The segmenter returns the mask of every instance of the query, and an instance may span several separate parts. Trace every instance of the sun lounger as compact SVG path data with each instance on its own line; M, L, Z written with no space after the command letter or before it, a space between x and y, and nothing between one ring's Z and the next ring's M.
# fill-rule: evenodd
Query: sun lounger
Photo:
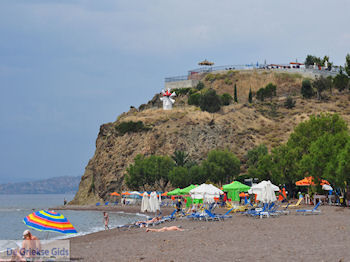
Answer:
M303 199L304 198L299 198L299 199L296 204L288 204L281 207L287 207L288 205L289 209L291 207L295 207L299 206L301 202Z
M170 214L172 215L167 216L165 216L161 219L165 222L166 221L170 221L175 219L176 218L175 215L177 210L175 210Z
M220 216L212 214L209 210L206 209L205 212L208 216L205 217L207 221L220 221L221 219L223 220L223 218L220 217Z
M319 210L317 210L320 205L321 205L321 201L319 201L316 206L312 209L304 209L296 210L297 214L301 214L302 213L303 215L310 214L319 214L322 212Z
M100 205L99 201L97 204L96 202L96 206L100 206Z
M106 201L105 206L108 206L109 204L109 202L107 202Z

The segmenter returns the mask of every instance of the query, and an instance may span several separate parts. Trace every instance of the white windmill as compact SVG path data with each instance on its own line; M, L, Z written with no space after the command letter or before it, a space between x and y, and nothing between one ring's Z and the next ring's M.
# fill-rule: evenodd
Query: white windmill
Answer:
M159 99L163 102L163 109L166 110L171 110L172 108L173 103L174 105L175 100L170 97L172 97L176 96L176 94L175 92L171 93L170 88L168 88L167 91L162 90L162 92L163 96Z

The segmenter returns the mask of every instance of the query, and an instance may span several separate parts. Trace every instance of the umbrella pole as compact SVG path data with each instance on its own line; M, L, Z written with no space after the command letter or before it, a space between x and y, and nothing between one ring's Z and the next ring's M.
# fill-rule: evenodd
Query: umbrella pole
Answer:
M49 232L47 232L45 240L48 240Z

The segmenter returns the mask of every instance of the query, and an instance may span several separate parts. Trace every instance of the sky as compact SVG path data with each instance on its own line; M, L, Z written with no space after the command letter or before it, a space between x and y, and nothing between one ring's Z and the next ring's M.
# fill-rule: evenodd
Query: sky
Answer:
M350 15L350 0L326 1L322 0L294 1L268 0L220 0L216 1L200 0L185 1L151 0L127 1L103 0L0 0L0 183L27 181L66 175L77 176L82 175L89 160L93 156L100 125L115 121L119 114L148 101L164 87L164 77L186 75L188 70L196 68L198 62L207 59L221 65L256 63L288 63L295 60L304 61L307 54L319 56L329 55L331 61L338 65L344 65L346 53L350 53Z

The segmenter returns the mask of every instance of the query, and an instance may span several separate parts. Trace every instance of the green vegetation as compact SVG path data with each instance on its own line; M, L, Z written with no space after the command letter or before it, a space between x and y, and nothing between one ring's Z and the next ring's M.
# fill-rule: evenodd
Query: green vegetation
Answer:
M138 132L146 131L150 130L150 128L145 126L144 125L142 121L132 122L134 121L129 121L127 122L122 122L116 125L115 128L117 131L119 135L124 135L125 133Z
M350 183L350 166L348 162L350 149L350 138L349 131L345 122L338 114L322 114L315 116L311 116L309 120L299 124L291 135L287 143L275 148L269 154L263 145L248 152L247 158L248 172L251 176L261 179L269 179L273 181L277 184L286 184L290 189L294 187L295 182L307 176L313 176L318 184L322 179L326 179L335 186L344 189L346 184Z
M315 88L317 95L318 100L321 100L322 98L322 92L326 90L331 90L332 86L332 80L329 78L325 78L322 76L318 77L313 81L313 87Z
M191 105L199 106L200 105L201 95L201 94L197 92L198 93L194 93L188 96L188 104Z
M214 113L220 110L221 108L221 100L219 96L217 95L215 90L213 89L209 89L201 96L200 103L200 107L202 111L206 111L212 113Z
M153 187L160 186L163 190L170 180L173 187L184 187L190 184L200 184L210 180L214 182L223 184L229 182L239 174L240 168L240 162L234 154L226 150L213 150L209 152L208 157L201 165L197 165L188 158L188 154L182 151L176 151L172 157L173 159L167 156L154 156L146 157L142 155L138 155L134 160L134 164L131 164L127 169L127 173L125 176L125 180L128 187L135 190L144 189L148 186Z
M231 95L227 93L224 93L221 97L221 101L222 105L226 106L230 104L231 103L233 99Z
M234 88L234 102L237 103L238 103L237 92L237 87L235 83Z
M190 92L191 88L178 88L171 90L176 93L178 95L186 95Z
M201 90L205 88L205 87L204 83L200 81L196 86L197 91L198 90Z
M227 85L232 85L232 83L233 83L231 79L227 78L225 78L224 83Z
M341 92L346 89L349 89L350 87L350 80L348 76L344 74L342 70L341 70L339 74L338 74L334 77L333 82L334 87L340 91Z
M311 82L310 80L306 79L307 80L303 80L301 89L301 93L304 98L309 98L313 97L314 93L314 91L312 87Z
M252 103L252 99L253 95L252 94L251 88L250 87L248 98L248 102L251 103Z
M154 155L147 157L138 154L134 160L134 164L130 165L127 169L127 173L125 176L125 180L126 184L129 188L137 190L141 188L145 189L146 186L156 187L160 187L164 191L169 181L169 173L175 165L173 161L170 157L166 156L160 156Z
M288 96L284 104L284 106L288 109L293 109L291 108L295 107L296 101L294 101L292 97Z
M264 101L265 98L270 98L271 100L273 96L276 96L276 86L271 83L269 83L265 88L261 88L257 91L256 95L258 100L263 101Z
M347 54L346 57L345 70L346 74L350 77L350 54Z

